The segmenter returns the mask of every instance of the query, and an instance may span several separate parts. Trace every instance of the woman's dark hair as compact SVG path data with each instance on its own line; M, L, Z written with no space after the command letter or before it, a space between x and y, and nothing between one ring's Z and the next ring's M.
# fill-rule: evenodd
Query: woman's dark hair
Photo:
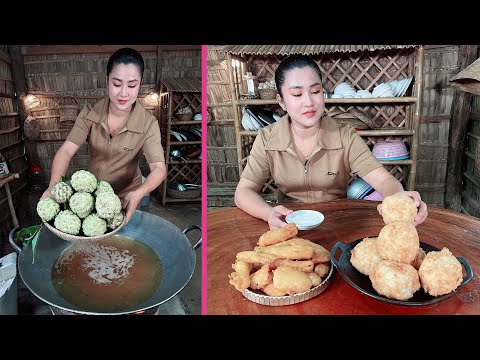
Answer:
M144 65L144 60L141 54L137 50L130 48L121 48L114 52L110 57L107 64L107 76L109 76L114 66L121 64L126 64L124 65L132 64L137 65L140 71L141 75L141 79L143 79Z
M283 59L280 63L275 72L275 81L278 92L283 99L281 88L285 80L286 73L291 70L297 68L312 67L319 76L322 82L322 75L320 69L317 64L310 56L298 54L294 54L296 55L291 55Z

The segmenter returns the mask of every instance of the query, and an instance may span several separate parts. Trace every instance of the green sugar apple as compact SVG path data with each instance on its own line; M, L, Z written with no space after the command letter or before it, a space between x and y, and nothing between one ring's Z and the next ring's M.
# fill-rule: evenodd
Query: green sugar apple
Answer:
M54 226L59 230L65 233L73 235L77 235L80 231L81 225L81 221L79 217L70 210L63 210L55 217Z
M53 219L59 212L60 210L60 206L56 201L51 198L44 198L38 202L36 209L39 216L43 221L49 221Z
M78 192L83 192L92 193L97 187L97 180L95 176L91 173L85 170L79 170L74 173L71 178L71 184L74 190Z
M107 220L112 219L115 215L121 211L121 202L119 197L115 193L105 192L99 194L96 198L95 204L95 208L98 215L102 218Z
M51 191L52 197L55 201L61 204L68 202L74 191L73 190L71 186L64 182L59 182L54 185Z
M103 219L99 217L96 213L93 213L89 215L83 220L82 227L83 233L87 236L91 237L92 236L96 236L103 235L107 230L107 222Z
M114 193L114 191L112 187L107 181L101 180L99 181L98 182L97 187L94 193L95 196L98 196L99 193L108 192Z
M71 197L69 203L70 208L79 218L83 219L87 217L92 211L94 207L94 198L92 194L85 192L75 192Z
M123 221L125 217L125 213L122 209L121 211L115 214L114 217L108 220L107 225L110 229L114 230L115 229L122 224Z

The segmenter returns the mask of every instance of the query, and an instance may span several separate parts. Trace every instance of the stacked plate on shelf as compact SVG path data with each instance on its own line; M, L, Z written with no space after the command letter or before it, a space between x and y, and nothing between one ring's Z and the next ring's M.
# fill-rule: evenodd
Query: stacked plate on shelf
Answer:
M280 119L280 116L264 110L251 108L246 107L244 111L241 122L244 129L248 131L256 131L277 121Z
M394 80L387 83L385 84L389 84L393 91L395 97L403 97L405 94L413 79L413 77L409 77L401 80Z

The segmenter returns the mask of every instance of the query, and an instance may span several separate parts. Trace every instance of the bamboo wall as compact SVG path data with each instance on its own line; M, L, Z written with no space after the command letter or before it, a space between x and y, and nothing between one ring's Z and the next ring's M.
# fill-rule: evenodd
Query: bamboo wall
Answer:
M0 151L7 159L10 163L10 173L19 173L19 178L11 181L9 185L17 218L20 223L26 223L25 213L20 209L24 199L23 195L28 186L28 178L27 163L25 155L25 144L22 133L20 117L18 113L18 101L15 97L16 90L12 75L12 62L6 45L0 45ZM4 255L6 251L6 246L9 230L13 229L13 223L10 212L5 189L3 186L0 190L0 255Z
M208 111L210 115L210 120L208 124L207 153L208 206L212 207L233 206L233 192L239 180L235 133L233 116L233 109L230 103L231 98L225 54L221 53L216 46L208 46L207 59L207 65L208 69L207 74L207 99Z
M462 206L461 211L476 217L480 217L480 179L474 175L476 171L479 175L480 159L476 160L475 156L477 148L480 144L480 96L472 95L469 120L468 120L466 132L465 161L465 166L463 174L463 179L464 189L462 195Z
M447 164L447 160L451 113L454 90L449 83L449 79L458 72L458 59L459 45L452 46L445 45L441 46L425 46L424 68L423 98L419 128L419 148L416 183L415 189L420 192L424 201L428 204L433 204L444 207Z
M106 84L106 70L108 59L115 49L130 45L106 46L58 46L22 46L23 62L28 93L33 94L39 99L40 105L30 110L30 114L40 126L40 135L35 141L26 139L27 156L30 161L39 165L42 169L43 186L47 186L50 179L51 166L54 155L67 136L74 123L73 121L60 122L60 110L62 105L75 105L77 100L80 108L86 105L92 105L107 95ZM153 90L158 90L158 84L162 78L173 77L201 77L201 46L196 49L166 49L175 46L152 46L140 45L138 49L144 58L145 64L144 76L139 98L143 105L145 96ZM10 79L9 70L0 56L0 94L7 92L12 98L0 96L0 114L15 111L13 83ZM26 222L30 225L40 220L36 214L36 204L41 194L29 194L28 201L17 201L18 213L26 214ZM74 172L88 167L89 155L88 144L84 144L71 161L67 174L68 177ZM0 149L7 142L17 141L25 136L18 132L0 136ZM10 126L24 121L24 119L0 116L0 135L4 126ZM3 219L5 212L2 203L2 192L0 192L0 224L3 229L12 227ZM145 159L141 157L140 167L145 174L149 171ZM152 106L146 108L158 117L158 107ZM26 180L21 177L16 186L26 186ZM15 164L18 169L21 164L16 158ZM10 158L20 154L8 154ZM6 49L6 46L0 45L0 49ZM19 145L17 149L23 149L23 145ZM86 50L83 54L82 49Z

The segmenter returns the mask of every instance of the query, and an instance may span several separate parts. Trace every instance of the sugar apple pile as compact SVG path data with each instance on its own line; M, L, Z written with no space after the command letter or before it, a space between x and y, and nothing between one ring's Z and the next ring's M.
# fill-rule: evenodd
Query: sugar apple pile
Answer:
M97 180L93 174L85 170L79 170L73 174L70 181L63 181L54 185L52 189L51 197L40 200L37 205L37 213L43 221L48 222L61 231L71 235L77 235L90 237L102 235L109 231L113 230L121 225L125 217L125 213L122 209L120 200L109 183L103 180Z

